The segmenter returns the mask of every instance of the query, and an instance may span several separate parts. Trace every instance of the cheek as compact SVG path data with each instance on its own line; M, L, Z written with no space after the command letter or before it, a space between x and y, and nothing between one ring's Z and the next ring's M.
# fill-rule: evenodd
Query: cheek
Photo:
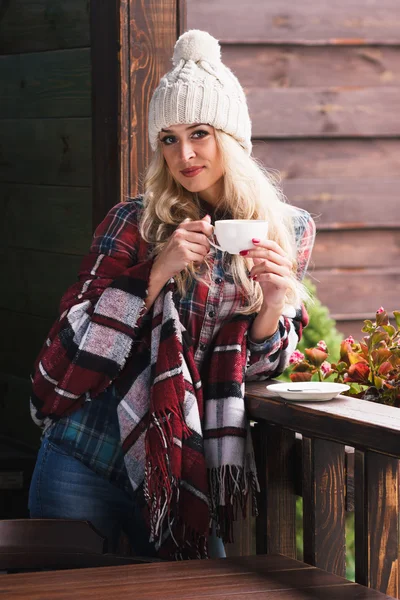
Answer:
M172 154L167 151L163 150L163 154L165 162L170 172L172 173L174 168L173 167L174 162L172 156L170 155Z

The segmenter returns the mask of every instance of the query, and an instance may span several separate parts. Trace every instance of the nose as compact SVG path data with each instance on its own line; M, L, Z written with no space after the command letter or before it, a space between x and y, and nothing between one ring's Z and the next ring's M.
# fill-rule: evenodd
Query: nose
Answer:
M192 143L189 141L182 141L180 145L180 158L182 162L186 162L190 160L192 158L196 156Z

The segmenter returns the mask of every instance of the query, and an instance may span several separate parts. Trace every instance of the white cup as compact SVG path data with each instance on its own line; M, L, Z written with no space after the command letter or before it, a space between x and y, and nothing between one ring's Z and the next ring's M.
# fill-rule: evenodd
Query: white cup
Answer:
M252 241L253 237L262 240L266 240L268 233L268 221L264 220L219 220L215 222L214 235L218 244L210 240L210 244L223 251L233 254L239 254L241 251L253 249L255 246Z

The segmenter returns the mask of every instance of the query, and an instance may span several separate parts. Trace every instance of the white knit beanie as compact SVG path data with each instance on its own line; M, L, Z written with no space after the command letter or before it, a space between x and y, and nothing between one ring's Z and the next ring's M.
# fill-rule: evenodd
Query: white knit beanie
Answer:
M205 31L191 30L182 35L176 42L172 62L175 67L162 78L151 99L149 110L149 138L152 149L156 150L160 131L173 125L202 123L208 124L233 136L250 155L252 147L251 140L251 124L245 94L239 82L230 69L222 63L219 42Z

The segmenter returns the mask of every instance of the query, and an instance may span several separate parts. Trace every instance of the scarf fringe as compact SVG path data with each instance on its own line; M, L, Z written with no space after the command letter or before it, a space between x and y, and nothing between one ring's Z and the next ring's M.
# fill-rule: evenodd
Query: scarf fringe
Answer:
M233 530L233 523L237 520L239 508L241 510L243 518L246 518L248 497L251 495L251 499L252 515L257 517L258 513L257 507L256 494L259 490L259 486L256 473L250 469L246 470L242 467L234 465L223 465L219 467L208 469L209 485L209 490L211 505L211 519L215 522L216 530L216 534L223 539L224 543L231 543L234 541Z
M157 550L165 543L165 535L169 535L174 545L168 554L177 559L185 557L202 558L207 557L207 545L205 532L197 531L181 521L179 513L180 490L181 480L173 475L170 457L170 452L174 443L173 426L172 420L177 418L182 429L182 437L186 438L192 434L182 415L171 411L169 412L151 414L149 431L156 431L158 435L158 444L150 443L147 435L146 440L146 454L148 458L145 469L144 486L144 497L149 508L150 524L150 542L154 542Z

